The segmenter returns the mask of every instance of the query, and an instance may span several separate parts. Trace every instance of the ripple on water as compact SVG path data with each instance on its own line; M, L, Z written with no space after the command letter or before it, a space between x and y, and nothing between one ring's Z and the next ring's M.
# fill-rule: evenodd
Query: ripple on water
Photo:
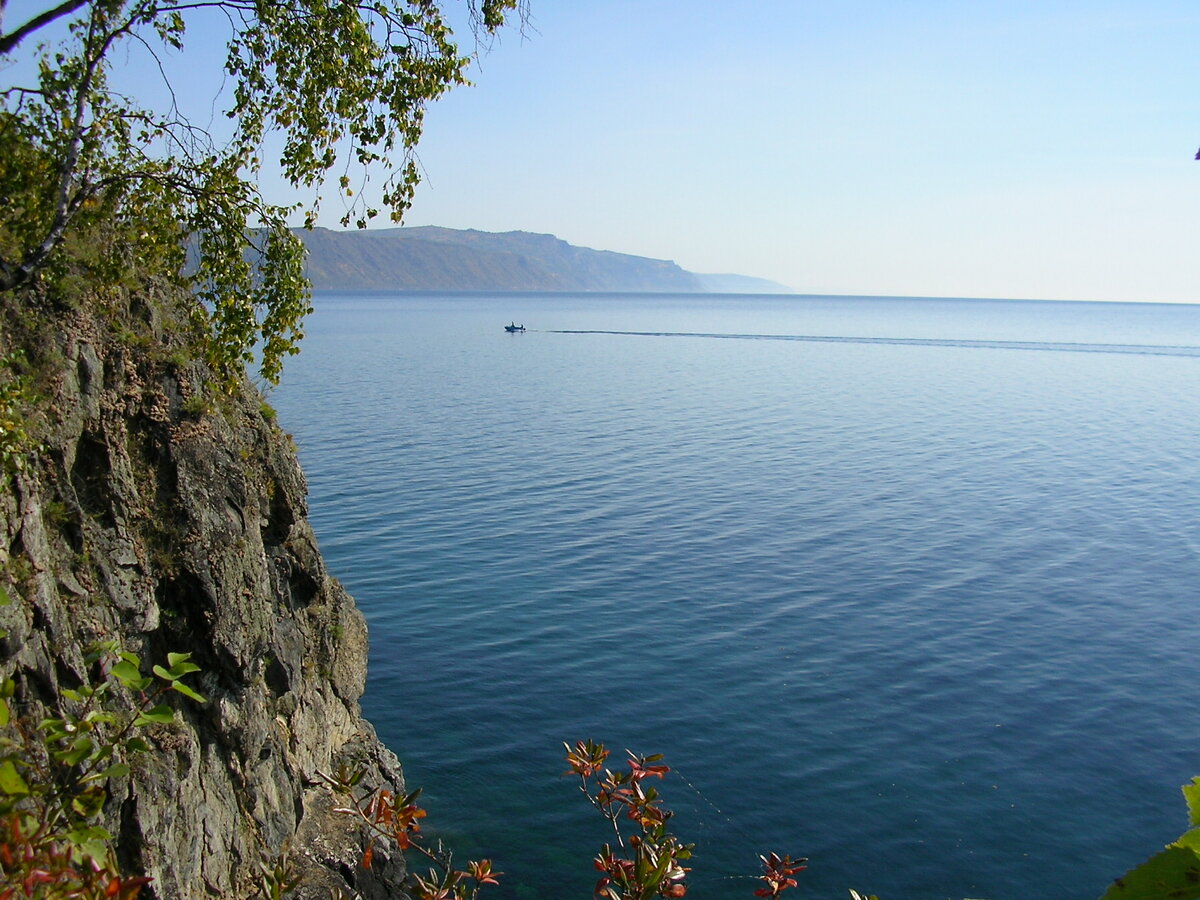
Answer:
M893 897L1087 898L1179 830L1178 784L1200 770L1200 727L1191 713L1200 575L1200 458L1194 434L1197 363L1192 354L1150 355L1144 347L1200 347L1200 311L1033 304L817 300L784 308L742 300L701 301L706 322L755 339L710 340L686 306L650 300L513 300L516 317L582 331L616 317L657 336L528 333L514 340L493 333L494 309L477 300L415 305L394 298L322 308L278 398L282 423L297 434L323 551L369 617L373 637L368 709L447 829L511 873L497 896L534 900L590 890L587 861L605 835L559 775L558 741L590 736L668 756L686 779L664 785L680 809L679 830L700 843L695 898L725 898L765 848L812 856L804 883L815 897L857 887ZM799 340L794 337L869 334L872 340Z

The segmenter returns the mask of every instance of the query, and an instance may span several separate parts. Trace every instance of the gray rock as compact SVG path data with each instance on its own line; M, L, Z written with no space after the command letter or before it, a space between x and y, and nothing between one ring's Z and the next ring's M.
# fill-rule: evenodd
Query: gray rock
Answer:
M209 700L203 706L170 692L164 698L178 709L177 723L148 731L152 751L136 757L130 777L112 781L105 813L123 867L155 879L142 896L180 900L252 896L261 862L286 858L301 876L298 898L326 898L334 888L375 900L402 896L402 856L379 845L369 871L359 864L372 838L340 805L321 775L352 759L368 770L363 783L403 791L401 768L360 715L358 702L366 680L367 628L352 599L327 572L306 516L306 484L288 438L262 413L263 399L248 383L232 397L219 394L200 363L179 364L186 341L163 324L187 319L166 300L143 296L132 300L121 338L109 327L113 310L91 313L86 306L41 317L35 329L26 312L0 304L0 354L23 344L39 369L44 449L30 471L5 480L0 498L0 574L15 602L0 611L0 626L10 633L0 644L0 671L18 681L17 707L30 718L54 706L59 689L91 677L83 649L94 640L115 639L149 663L164 662L167 652L188 652L203 670L189 679ZM207 410L197 414L188 397L202 397Z

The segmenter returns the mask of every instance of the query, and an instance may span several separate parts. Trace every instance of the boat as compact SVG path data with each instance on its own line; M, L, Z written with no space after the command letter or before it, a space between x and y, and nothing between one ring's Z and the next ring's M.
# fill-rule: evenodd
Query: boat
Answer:
M514 321L508 325L504 326L505 331L509 333L522 333L526 331L525 325L517 325Z

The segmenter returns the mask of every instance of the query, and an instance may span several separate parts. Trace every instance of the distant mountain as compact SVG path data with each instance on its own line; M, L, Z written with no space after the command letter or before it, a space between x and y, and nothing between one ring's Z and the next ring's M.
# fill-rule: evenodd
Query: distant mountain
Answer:
M795 293L792 289L779 283L765 279L735 274L695 274L700 283L703 291L717 293L735 293L739 294L754 293Z
M425 226L419 227L339 232L321 228L296 232L307 248L307 273L315 289L559 291L633 291L678 292L787 290L777 285L767 289L753 284L774 284L740 276L707 276L688 272L673 262L574 246L551 235L522 232L495 233Z

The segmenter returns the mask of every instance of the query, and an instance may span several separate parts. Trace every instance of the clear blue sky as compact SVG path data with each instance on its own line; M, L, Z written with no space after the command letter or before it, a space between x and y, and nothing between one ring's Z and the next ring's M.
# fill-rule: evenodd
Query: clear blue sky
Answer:
M532 0L529 34L507 31L473 73L475 87L457 89L430 109L420 156L426 178L407 222L465 228L551 232L575 244L670 259L693 271L743 273L777 280L800 292L1180 301L1200 301L1200 163L1191 159L1200 143L1200 3L1186 2L857 0L761 0L745 4L710 0ZM219 74L224 48L201 20L189 30L179 88L201 92L199 73ZM156 81L131 52L126 76L139 90ZM13 0L6 18L13 23L44 2ZM336 227L336 202L322 223ZM214 109L209 83L203 109Z
M1200 5L1193 2L987 2L910 2L778 0L738 3L531 0L534 34L504 36L474 74L476 85L447 97L431 110L420 155L427 176L408 223L552 232L572 243L675 260L691 270L739 272L778 280L801 292L1200 301L1200 163L1191 159L1200 143Z

